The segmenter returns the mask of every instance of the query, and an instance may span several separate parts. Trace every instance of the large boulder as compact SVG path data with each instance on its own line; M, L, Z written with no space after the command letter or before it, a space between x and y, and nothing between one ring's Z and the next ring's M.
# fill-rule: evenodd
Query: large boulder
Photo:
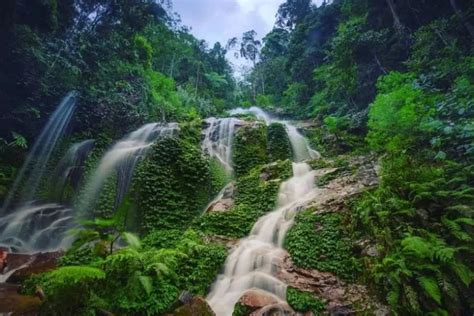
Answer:
M235 183L231 182L225 186L223 190L219 193L217 197L210 203L206 209L206 212L224 212L229 210L233 207L234 203L235 191Z
M52 270L57 267L59 258L65 254L61 251L56 252L38 253L32 255L18 254L8 254L7 268L3 271L6 273L16 270L9 277L5 282L12 283L20 283L31 275L36 274L47 272Z
M283 315L294 315L294 312L288 304L272 294L261 290L256 289L252 289L245 292L239 300L234 309L235 314L237 309L239 311L237 313L254 316L258 316Z
M176 316L215 316L215 314L204 298L199 296L196 296L191 299L184 305L175 310L171 315Z

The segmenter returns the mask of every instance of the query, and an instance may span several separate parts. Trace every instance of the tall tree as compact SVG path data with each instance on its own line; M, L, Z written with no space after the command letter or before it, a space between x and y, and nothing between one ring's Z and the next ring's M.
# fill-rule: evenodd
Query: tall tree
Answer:
M281 4L278 10L277 15L277 24L279 27L293 29L297 24L301 23L307 14L311 12L311 0L287 0L285 3Z

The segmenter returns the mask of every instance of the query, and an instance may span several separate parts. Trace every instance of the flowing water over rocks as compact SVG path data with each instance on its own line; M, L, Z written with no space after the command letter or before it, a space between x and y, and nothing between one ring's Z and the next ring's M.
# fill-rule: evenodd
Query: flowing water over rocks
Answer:
M232 145L236 126L243 124L240 120L233 118L210 118L205 121L209 125L206 130L204 139L202 145L203 149L211 158L215 158L230 174L233 171L232 164Z
M10 252L34 253L40 251L48 251L63 248L68 246L72 240L66 236L67 231L75 226L73 214L73 209L54 203L39 205L27 204L22 207L18 208L15 212L0 218L0 247L5 248Z
M298 210L312 199L318 189L314 187L315 179L314 173L306 163L293 163L293 177L282 183L278 197L278 206L276 210L260 218L247 238L241 240L237 247L232 251L226 261L224 273L217 278L207 299L210 305L218 316L232 316L233 307L248 290L258 289L265 292L276 300L282 309L288 310L289 308L286 303L286 284L276 277L276 268L285 255L282 245L287 231L291 226Z
M163 124L155 123L151 123L143 126L125 137L110 148L104 155L86 185L85 193L80 197L84 202L79 209L86 211L92 207L97 199L106 180L115 172L117 172L117 191L115 199L115 209L119 206L128 190L136 164L146 153L157 138L173 136L179 129L178 124L174 123Z
M55 189L55 198L58 202L63 200L67 183L69 183L71 187L74 191L77 190L83 175L84 164L94 145L94 140L90 139L73 144L68 150L57 166L53 182Z
M74 111L78 94L74 91L67 94L53 113L34 144L25 161L2 207L2 214L7 214L12 211L11 208L12 204L20 205L30 201L34 198L44 172L50 157L58 142L66 131Z
M320 153L312 149L308 141L298 130L294 125L287 121L281 120L275 118L258 107L251 107L247 109L241 108L237 108L228 112L232 115L241 114L246 114L250 113L255 115L257 118L262 120L266 122L266 124L279 123L284 125L293 150L294 161L299 162L312 159L318 159L321 157Z

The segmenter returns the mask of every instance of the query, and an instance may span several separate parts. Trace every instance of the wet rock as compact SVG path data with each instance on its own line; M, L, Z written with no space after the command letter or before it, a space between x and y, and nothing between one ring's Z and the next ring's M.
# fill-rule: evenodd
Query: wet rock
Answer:
M249 307L250 309L255 310L268 305L273 305L279 303L279 299L269 293L259 290L250 290L245 292L243 296L239 299L239 303L243 306Z
M297 289L314 293L321 299L325 301L327 306L327 311L332 315L344 315L353 314L357 305L357 312L368 312L369 314L376 310L381 312L388 311L385 306L374 300L369 294L367 288L361 285L346 283L333 274L328 272L323 272L316 270L299 268L294 265L288 253L279 265L277 276L280 280ZM386 313L381 315L390 315Z
M6 280L9 283L20 283L28 277L34 274L44 273L52 270L56 268L58 263L59 258L65 254L61 251L56 252L40 253L31 255L19 254L10 254L8 258L8 262L7 269L10 271L14 269L18 269Z
M235 246L239 243L240 240L239 239L226 236L216 235L210 235L205 237L205 241L211 243L215 243L220 244L224 246L229 249L233 248Z
M362 255L364 255L372 257L378 257L380 255L375 245L372 245L366 248L362 251Z
M217 196L206 208L206 212L224 212L229 210L234 206L235 190L235 184L234 182L230 182Z
M2 274L5 269L7 265L7 259L8 255L7 251L3 250L0 250L0 274Z
M203 297L195 296L189 302L175 310L171 315L176 316L215 316L215 314L211 308Z
M256 289L252 289L245 292L242 297L238 300L237 306L245 311L251 316L260 316L283 315L295 315L295 313L287 303L282 301L278 298L270 293L260 290Z
M17 285L2 283L4 284L0 284L0 315L6 314L7 315L37 315L41 302L39 298L35 296L22 295L18 293L19 285Z

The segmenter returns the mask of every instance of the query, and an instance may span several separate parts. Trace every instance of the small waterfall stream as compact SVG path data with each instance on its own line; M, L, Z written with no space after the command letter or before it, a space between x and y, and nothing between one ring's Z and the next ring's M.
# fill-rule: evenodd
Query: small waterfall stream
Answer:
M62 201L64 197L64 191L68 182L75 191L77 189L82 177L84 165L85 162L94 145L94 140L90 139L76 143L75 143L68 149L56 168L55 174L52 185L54 186L55 192L55 197L58 201Z
M80 208L83 212L89 210L95 203L106 180L115 172L117 172L117 190L115 204L115 209L119 206L128 190L136 164L146 153L157 138L173 136L179 129L178 124L176 123L161 124L157 123L151 123L143 126L137 130L129 134L115 144L105 153L96 169L95 169L86 185L85 192L81 197L83 201Z
M222 118L218 119L214 118L210 118L205 120L209 126L206 130L204 139L202 143L203 150L212 158L214 158L225 168L227 172L232 173L233 170L232 165L232 146L235 129L237 125L241 123L240 120L233 118Z
M281 260L284 253L283 244L286 233L293 223L294 218L298 210L312 199L316 193L314 173L306 163L293 163L293 177L282 183L278 196L278 205L276 210L260 218L247 238L241 240L237 247L232 251L226 261L223 274L219 275L212 288L207 300L217 316L232 316L234 306L246 291L253 289L264 291L275 298L282 306L286 305L286 284L277 279L275 275L277 262Z
M39 184L45 170L50 157L58 142L65 132L68 126L74 112L78 94L77 92L73 91L66 95L53 113L34 144L17 176L3 205L1 214L6 214L11 211L11 207L13 203L21 205L23 203L31 201L35 196Z
M44 174L48 166L49 160L59 141L66 131L75 108L77 93L72 91L62 101L53 113L37 139L15 181L3 206L0 221L0 247L5 248L10 252L33 253L41 251L52 251L68 247L72 240L66 233L72 228L77 227L77 211L70 207L57 203L63 201L66 187L70 185L75 192L81 181L84 164L94 144L94 140L86 140L72 145L61 160L56 168L52 179L54 190L54 201L42 204L35 200L38 187L46 178ZM86 187L86 195L82 197L86 206L91 207L99 194L105 181L113 172L117 172L117 182L116 207L120 204L128 190L135 167L139 160L158 137L172 136L179 128L177 123L164 124L152 123L143 126L125 137L109 149L102 158L97 169L93 173Z

